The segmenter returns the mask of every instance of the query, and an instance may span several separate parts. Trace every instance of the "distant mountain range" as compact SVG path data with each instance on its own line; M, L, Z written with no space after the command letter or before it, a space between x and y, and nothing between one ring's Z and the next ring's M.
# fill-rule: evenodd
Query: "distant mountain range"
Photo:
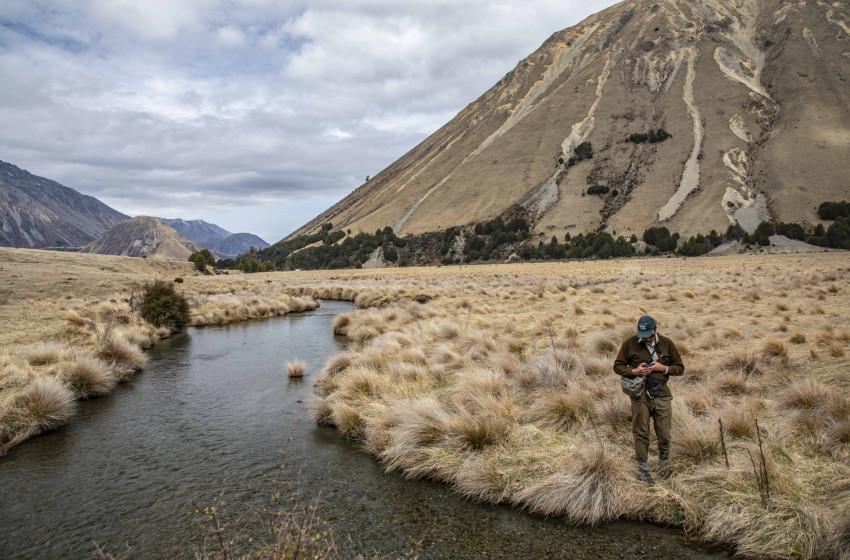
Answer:
M163 219L143 216L133 219L92 197L48 179L34 175L11 164L0 161L0 246L70 250L119 255L147 256L185 260L193 252L207 247L219 258L230 259L247 252L252 246L259 250L269 246L266 241L250 233L232 233L216 225L201 220Z
M192 253L200 251L202 248L178 233L175 229L159 219L147 216L141 216L120 222L112 227L90 244L83 248L81 252L101 254L181 260L186 261Z
M109 228L121 221L126 220L130 217L115 210L93 197L85 195L51 180L33 175L11 164L0 161L0 246L32 248L71 248L85 245L93 241Z
M269 243L254 234L246 233L238 233L234 234L214 224L201 220L185 220L177 218L159 218L164 222L174 228L178 233L202 247L210 250L220 258L231 259L249 251L252 246L258 250L268 247Z

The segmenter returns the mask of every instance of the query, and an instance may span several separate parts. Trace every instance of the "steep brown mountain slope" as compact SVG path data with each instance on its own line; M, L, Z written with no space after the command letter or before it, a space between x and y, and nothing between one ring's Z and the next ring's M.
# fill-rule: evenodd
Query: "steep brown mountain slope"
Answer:
M191 254L201 250L199 246L184 237L160 219L146 216L140 216L119 223L112 227L92 243L83 248L81 252L166 259L186 261Z
M34 175L9 163L0 161L0 246L33 248L68 247L81 246L92 241L113 225L130 217L115 210L93 197L81 194L75 190L48 179Z
M724 229L737 222L750 232L764 219L817 223L816 206L823 201L847 198L850 191L846 160L850 153L850 12L847 1L789 0L633 0L620 3L552 36L539 49L432 136L293 235L312 232L329 220L337 228L371 232L390 224L398 234L430 231L495 217L518 209L535 222L535 231L546 236L603 229L621 234L638 233L653 225L664 225L685 235ZM674 136L664 142L636 144L624 140L630 135L662 128ZM569 157L581 142L591 142L595 156L570 167ZM584 194L593 183L609 186L611 192L603 197Z

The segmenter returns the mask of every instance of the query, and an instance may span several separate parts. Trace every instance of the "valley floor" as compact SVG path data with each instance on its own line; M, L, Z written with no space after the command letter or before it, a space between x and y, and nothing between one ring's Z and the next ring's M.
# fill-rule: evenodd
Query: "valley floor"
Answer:
M313 372L318 394L311 411L317 421L335 426L342 435L356 439L386 467L409 476L441 480L470 499L507 503L582 524L624 517L683 527L699 539L730 546L743 556L773 558L846 558L850 551L850 323L850 253L635 259L606 261L197 276L189 263L0 249L0 345L0 437L9 442L10 411L37 385L51 382L68 385L70 356L87 351L105 361L104 344L121 340L144 346L163 334L137 320L130 301L143 281L183 277L178 285L192 306L194 324L216 324L310 308L318 298L351 300L360 308L336 318L335 330L351 339L351 350L329 362L322 373ZM633 333L638 316L651 313L684 355L686 374L669 382L674 395L673 477L652 488L638 482L632 457L629 402L610 366L621 341ZM111 364L127 374L141 366L115 350ZM69 420L71 415L42 427L47 430Z

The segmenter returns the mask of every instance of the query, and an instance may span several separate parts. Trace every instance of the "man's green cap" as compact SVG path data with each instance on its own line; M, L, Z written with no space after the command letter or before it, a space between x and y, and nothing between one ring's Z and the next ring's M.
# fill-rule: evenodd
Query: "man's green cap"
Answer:
M640 338L646 338L652 336L653 332L656 327L656 322L654 318L648 315L646 315L641 317L638 321L637 330L637 336Z

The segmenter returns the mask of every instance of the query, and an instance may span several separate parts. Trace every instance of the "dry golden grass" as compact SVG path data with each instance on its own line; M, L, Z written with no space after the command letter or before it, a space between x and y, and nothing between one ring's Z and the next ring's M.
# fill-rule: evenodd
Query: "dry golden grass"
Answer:
M824 255L754 255L681 260L667 259L304 272L200 277L183 268L181 290L188 296L199 325L273 315L283 295L308 302L323 298L351 301L360 307L335 319L333 329L351 340L350 351L330 360L315 381L317 395L310 408L314 419L358 440L390 470L444 482L471 499L510 503L585 524L624 517L682 526L698 538L722 544L750 557L807 558L848 553L846 512L850 499L838 500L832 490L850 478L847 435L850 404L839 397L849 392L846 311L850 306L850 253L837 252ZM58 378L53 365L31 366L23 356L23 345L67 339L69 345L97 347L112 332L129 341L123 329L138 330L127 310L130 287L156 274L148 271L127 272L118 260L77 290L51 286L48 309L26 317L15 300L0 308L0 318L10 318L11 331L2 335L22 348L0 358L0 381L17 395L31 385L31 378ZM628 402L610 368L614 353L642 314L654 315L661 331L685 348L686 375L670 382L674 394L673 477L650 490L636 483ZM762 502L748 453L760 458L754 421L759 421L772 486L767 508ZM730 465L727 471L719 440L718 418L725 424ZM27 335L42 319L49 328ZM96 326L115 322L98 337Z
M58 377L72 390L77 398L86 399L109 394L118 382L118 378L115 371L107 363L95 357L84 355L80 355L60 365Z
M798 255L689 260L687 270L661 259L645 261L463 267L336 272L332 284L319 273L302 273L290 292L314 295L347 286L366 296L352 299L370 307L339 316L333 328L352 339L352 351L331 361L317 382L321 395L313 409L316 420L337 426L342 434L362 441L388 468L410 476L442 480L472 499L507 503L587 524L622 517L678 524L709 541L725 544L750 557L818 557L827 541L843 543L831 518L842 510L821 497L820 486L847 477L847 406L828 395L850 389L850 382L841 373L848 365L838 327L846 305L848 256L838 252L829 258ZM675 395L673 478L650 491L636 484L631 446L629 403L610 368L614 353L639 315L655 315L663 334L669 334L684 350L687 376L670 381ZM748 452L759 458L755 421L762 427L768 471L775 486L767 509L761 502ZM717 419L723 418L732 468L725 470ZM427 304L411 307L416 292L430 295ZM817 289L829 276L837 291ZM639 282L622 282L622 277L642 272ZM776 309L789 313L775 321Z
M286 367L288 374L289 378L301 378L304 376L306 369L306 363L301 360L297 359L286 363Z

